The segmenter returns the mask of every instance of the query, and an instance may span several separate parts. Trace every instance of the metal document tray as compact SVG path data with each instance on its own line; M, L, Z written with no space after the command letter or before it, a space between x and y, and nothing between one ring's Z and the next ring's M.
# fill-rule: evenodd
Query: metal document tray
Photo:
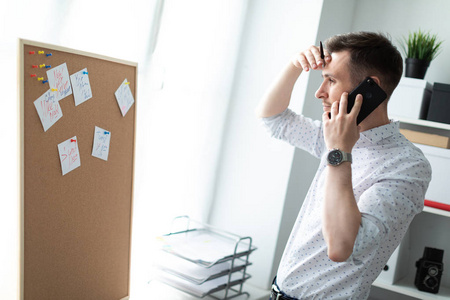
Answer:
M166 272L184 279L195 284L201 284L207 281L226 275L240 271L252 264L244 259L239 258L233 261L229 260L221 263L218 263L208 268L186 260L182 258L163 251L157 255L158 257L155 262L155 267Z
M172 229L171 233L158 237L161 249L167 256L168 260L161 259L156 265L159 270L158 280L187 293L202 298L206 296L221 300L234 298L243 295L251 296L243 290L243 283L252 276L246 273L247 266L252 265L249 261L249 255L257 248L252 245L252 237L243 237L217 229L209 225L194 221L186 216L181 216L174 219L172 226L179 220L186 220L187 224L181 227L185 230L177 231ZM191 223L196 223L195 229L191 227Z
M242 294L249 294L241 291L239 292L231 288L237 285L242 284L251 277L248 273L243 278L242 274L237 273L229 278L229 276L223 276L207 282L203 284L199 285L193 284L186 281L179 277L167 273L163 273L159 275L159 280L164 283L175 288L193 296L197 297L202 298L206 296L210 296L216 299L229 299L233 298ZM231 289L237 294L223 298L212 295L219 292L224 291L227 293Z
M251 243L245 240L246 238L233 237L228 235L215 232L205 228L193 229L165 235L159 238L162 243L162 250L182 258L189 261L205 267L210 267L216 264L247 255L257 249Z

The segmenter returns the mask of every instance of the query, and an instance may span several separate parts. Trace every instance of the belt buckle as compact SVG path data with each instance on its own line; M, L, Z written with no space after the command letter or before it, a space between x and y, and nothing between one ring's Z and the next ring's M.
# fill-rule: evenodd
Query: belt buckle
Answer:
M279 300L282 295L275 284L272 285L272 290L274 293L275 295L276 293L276 298L271 300Z

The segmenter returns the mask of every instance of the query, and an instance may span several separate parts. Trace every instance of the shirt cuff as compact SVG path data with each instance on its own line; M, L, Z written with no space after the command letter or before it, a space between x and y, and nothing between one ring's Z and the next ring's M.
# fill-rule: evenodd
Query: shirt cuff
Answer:
M366 259L368 255L372 255L378 251L373 251L380 246L382 240L386 234L385 228L381 221L373 216L368 214L362 213L361 223L354 245L352 254L348 259L357 265L362 263Z

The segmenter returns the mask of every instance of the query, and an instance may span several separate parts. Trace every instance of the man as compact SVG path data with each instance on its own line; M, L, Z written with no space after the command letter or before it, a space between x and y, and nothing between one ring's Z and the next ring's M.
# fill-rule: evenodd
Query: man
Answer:
M388 118L387 107L388 100L400 79L403 68L401 54L383 34L364 32L355 32L332 37L327 40L324 60L317 46L313 46L300 53L289 63L261 101L257 112L273 136L305 150L321 160L318 170L305 199L286 246L278 271L272 294L272 299L368 299L370 287L403 237L411 221L423 208L424 197L431 177L431 167L421 151L399 133L399 122L393 122ZM311 70L322 70L323 81L315 95L322 103L324 112L321 123L296 114L288 108L293 87L300 74ZM357 126L356 119L363 101L371 101L358 95L351 111L347 113L347 95L366 77L371 77L388 95L387 99ZM338 161L333 161L333 154L337 154Z

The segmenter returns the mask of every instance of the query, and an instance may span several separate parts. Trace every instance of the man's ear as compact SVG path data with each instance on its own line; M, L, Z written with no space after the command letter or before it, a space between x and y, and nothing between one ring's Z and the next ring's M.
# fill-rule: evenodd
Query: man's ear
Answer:
M370 76L370 78L371 78L380 86L381 81L380 81L379 77L375 76Z

